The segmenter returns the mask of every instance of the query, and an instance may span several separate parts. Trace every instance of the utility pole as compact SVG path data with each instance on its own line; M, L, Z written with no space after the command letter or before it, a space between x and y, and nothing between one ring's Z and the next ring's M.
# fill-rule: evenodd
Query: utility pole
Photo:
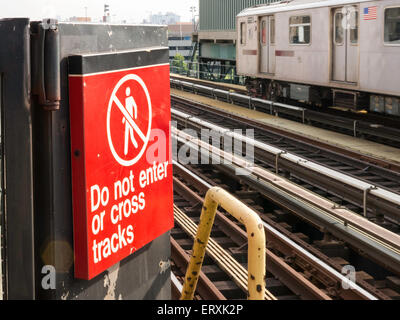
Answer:
M108 23L110 23L110 11L109 6L108 4L104 4L104 11L103 22Z
M191 14L192 12L192 17L193 29L193 33L195 30L195 17L194 19L196 11L196 7L195 6L191 6L190 9Z

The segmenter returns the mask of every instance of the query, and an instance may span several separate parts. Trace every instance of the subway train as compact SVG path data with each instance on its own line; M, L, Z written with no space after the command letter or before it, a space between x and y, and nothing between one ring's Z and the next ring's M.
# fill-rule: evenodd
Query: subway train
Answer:
M252 95L274 101L294 100L318 106L330 106L343 107L357 110L361 109L400 117L400 0L390 0L367 1L363 0L326 0L320 1L294 0L248 8L239 13L236 18L237 30L237 74L246 77L246 85Z

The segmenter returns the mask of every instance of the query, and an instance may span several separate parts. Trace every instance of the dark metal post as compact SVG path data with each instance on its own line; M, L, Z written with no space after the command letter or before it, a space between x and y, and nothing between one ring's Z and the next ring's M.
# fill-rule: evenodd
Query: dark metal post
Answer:
M6 223L4 233L4 244L5 248L3 257L5 261L6 285L4 289L6 299L35 299L34 260L33 200L32 155L32 134L30 90L30 46L29 19L2 19L0 23L0 37L2 41L0 48L0 71L2 78L1 103L2 109L2 150L4 158L2 170L4 187L2 201L4 201L4 214Z

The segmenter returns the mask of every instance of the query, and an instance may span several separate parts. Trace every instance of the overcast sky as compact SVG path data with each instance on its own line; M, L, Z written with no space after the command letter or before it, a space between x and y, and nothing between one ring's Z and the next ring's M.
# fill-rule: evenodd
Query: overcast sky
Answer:
M146 19L150 14L170 12L173 12L181 16L181 21L190 21L192 16L190 9L191 6L196 6L196 16L198 13L198 0L102 0L15 0L11 1L7 0L0 0L0 18L11 17L29 17L35 19L39 19L47 17L53 18L60 16L65 19L74 16L85 17L85 7L87 7L87 15L97 21L103 16L104 4L110 5L110 13L113 19L122 20L139 23Z

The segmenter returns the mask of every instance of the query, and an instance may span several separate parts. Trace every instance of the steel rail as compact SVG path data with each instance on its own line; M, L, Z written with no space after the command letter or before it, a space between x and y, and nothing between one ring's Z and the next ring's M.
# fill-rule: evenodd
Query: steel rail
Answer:
M182 285L173 273L171 271L171 295L172 299L177 300L178 300L182 291L183 286Z

